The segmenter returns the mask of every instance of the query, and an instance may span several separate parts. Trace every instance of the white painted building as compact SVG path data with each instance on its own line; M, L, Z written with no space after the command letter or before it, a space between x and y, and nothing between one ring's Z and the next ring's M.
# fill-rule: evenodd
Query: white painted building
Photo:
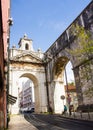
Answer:
M32 109L30 108L34 108L35 101L34 96L34 86L32 81L28 79L27 80L27 81L22 83L22 88L21 93L19 90L19 97L18 95L19 99L19 105L20 111L27 111Z

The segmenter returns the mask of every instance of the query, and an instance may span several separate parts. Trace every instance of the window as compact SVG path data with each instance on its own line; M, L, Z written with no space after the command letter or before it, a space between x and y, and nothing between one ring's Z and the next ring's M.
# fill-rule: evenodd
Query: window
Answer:
M26 42L25 49L28 50L29 50L29 46Z

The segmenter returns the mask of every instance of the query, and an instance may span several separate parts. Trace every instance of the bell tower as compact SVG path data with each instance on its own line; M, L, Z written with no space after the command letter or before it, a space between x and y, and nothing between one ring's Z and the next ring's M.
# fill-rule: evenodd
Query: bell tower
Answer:
M32 39L29 39L25 33L24 36L24 37L20 39L19 44L18 42L19 48L20 50L33 51L35 50L33 50Z

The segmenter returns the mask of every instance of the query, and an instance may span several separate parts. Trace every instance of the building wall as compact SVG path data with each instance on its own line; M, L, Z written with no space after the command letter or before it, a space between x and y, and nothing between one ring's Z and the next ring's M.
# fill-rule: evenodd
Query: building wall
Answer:
M19 94L20 98L19 102L19 106L21 111L26 111L31 110L32 107L33 109L34 105L34 98L33 100L34 94L33 88L34 90L33 86L34 88L34 86L31 80L27 79L26 83L25 81L24 84L22 86L22 90Z
M7 80L6 78L7 66L6 62L7 64L7 55L8 57L7 47L8 43L7 42L7 37L9 34L8 35L9 31L9 26L8 22L9 14L10 4L10 0L1 0L0 3L0 13L1 17L0 21L1 19L0 23L1 21L0 25L2 26L2 30L0 30L1 31L0 34L1 35L0 40L0 80L1 78L0 85L0 123L1 127L0 125L1 129L2 127L6 127L7 125L7 117L6 102L6 84Z
M4 82L4 78L3 80L4 72L4 54L3 41L3 37L2 24L2 19L0 19L0 130L4 125L4 117L3 104L3 92L4 84L3 86ZM0 4L0 18L2 18L2 13L1 10L2 12L1 7L1 2Z

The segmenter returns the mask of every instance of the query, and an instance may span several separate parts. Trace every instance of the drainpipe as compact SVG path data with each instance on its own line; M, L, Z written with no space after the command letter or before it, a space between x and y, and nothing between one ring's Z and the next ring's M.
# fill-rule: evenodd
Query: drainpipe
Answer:
M10 26L14 25L13 24L13 22L12 18L9 18L8 21L8 26L9 24L8 31L7 43L8 45L7 50L8 54L7 63L7 94L6 98L7 102L7 111L6 109L7 117L7 127L8 129L9 116L9 110L8 112L9 106L8 100L9 90L9 63L10 49Z

